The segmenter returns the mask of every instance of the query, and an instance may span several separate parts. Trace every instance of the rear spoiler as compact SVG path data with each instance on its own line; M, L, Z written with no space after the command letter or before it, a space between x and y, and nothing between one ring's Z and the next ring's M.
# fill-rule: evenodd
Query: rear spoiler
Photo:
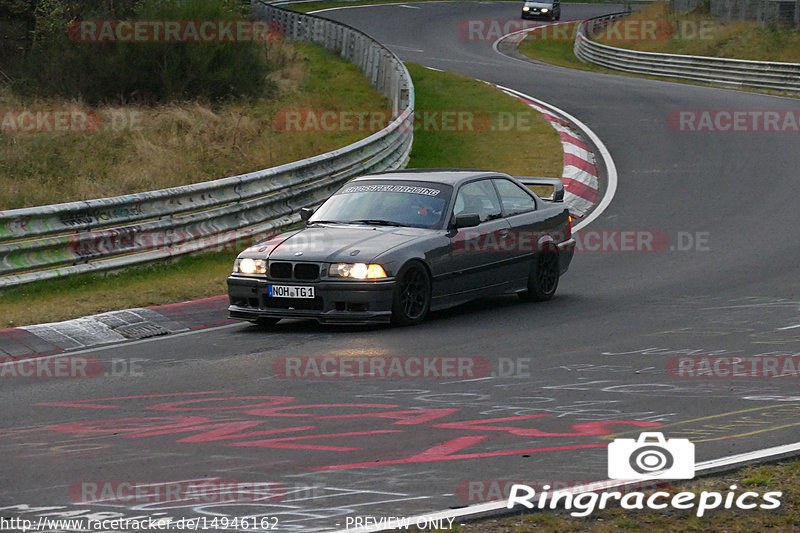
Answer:
M514 177L543 199L558 202L564 201L564 187L561 178L539 177L534 177L516 176Z

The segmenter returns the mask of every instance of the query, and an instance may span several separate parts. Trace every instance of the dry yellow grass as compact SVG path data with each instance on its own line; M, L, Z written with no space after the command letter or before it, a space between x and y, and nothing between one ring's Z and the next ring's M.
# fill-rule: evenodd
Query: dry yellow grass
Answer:
M375 92L358 68L333 54L309 45L281 43L270 52L283 67L273 73L272 78L278 88L278 98L213 106L198 102L178 103L155 107L138 106L90 108L78 100L30 99L13 94L7 89L0 88L0 115L28 110L82 110L100 113L104 118L100 131L56 133L46 132L14 132L9 128L0 128L0 209L7 209L113 196L205 181L283 164L344 146L366 136L364 131L321 132L317 131L287 132L274 127L274 119L282 110L319 109L383 110L388 108L387 100Z

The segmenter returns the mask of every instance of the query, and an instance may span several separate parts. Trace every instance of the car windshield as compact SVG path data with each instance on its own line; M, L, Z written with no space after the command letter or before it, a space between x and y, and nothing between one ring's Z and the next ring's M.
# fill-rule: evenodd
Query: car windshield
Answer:
M452 190L449 186L436 183L380 180L368 181L350 182L324 203L309 220L309 223L335 222L339 223L427 228L438 228L442 223L444 211Z

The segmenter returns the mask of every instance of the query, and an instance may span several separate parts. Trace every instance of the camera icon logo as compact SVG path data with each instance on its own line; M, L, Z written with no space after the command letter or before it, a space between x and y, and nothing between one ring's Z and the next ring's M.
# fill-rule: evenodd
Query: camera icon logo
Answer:
M666 440L661 432L642 432L637 439L615 439L608 447L608 475L610 479L636 479L641 477L664 479L693 479L695 472L695 446L687 439L672 439Z

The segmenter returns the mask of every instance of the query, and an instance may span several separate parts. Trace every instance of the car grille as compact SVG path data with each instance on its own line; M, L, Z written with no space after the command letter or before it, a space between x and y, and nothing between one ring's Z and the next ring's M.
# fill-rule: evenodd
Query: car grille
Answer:
M315 264L303 263L297 263L294 268L294 278L302 280L309 280L318 279L320 270L319 265Z
M320 265L313 263L271 262L269 266L269 277L272 279L288 280L293 279L309 281L319 279L320 273Z

